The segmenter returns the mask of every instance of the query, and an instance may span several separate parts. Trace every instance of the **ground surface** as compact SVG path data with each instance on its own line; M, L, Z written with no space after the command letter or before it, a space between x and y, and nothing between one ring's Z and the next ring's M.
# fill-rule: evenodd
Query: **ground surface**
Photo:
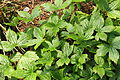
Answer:
M43 4L47 2L49 2L53 3L55 1L53 0L22 0L24 1L16 0L8 0L4 1L1 1L0 4L0 19L1 17L0 22L1 24L7 27L7 26L2 23L7 23L11 21L13 16L17 16L17 15L16 11L19 10L26 10L31 13L31 11L35 6ZM19 31L23 31L27 28L31 26L33 27L37 25L38 25L38 21L41 20L43 20L48 19L48 18L50 14L50 13L45 11L42 7L41 9L42 11L42 15L38 16L40 17L35 18L33 22L28 22L30 23L26 24L22 21L20 21L18 27ZM85 13L89 14L91 13L93 8L94 8L94 6L93 2L90 2L86 3L82 2L80 3L81 5L81 11L85 12ZM60 15L63 13L60 11L58 11L58 14Z

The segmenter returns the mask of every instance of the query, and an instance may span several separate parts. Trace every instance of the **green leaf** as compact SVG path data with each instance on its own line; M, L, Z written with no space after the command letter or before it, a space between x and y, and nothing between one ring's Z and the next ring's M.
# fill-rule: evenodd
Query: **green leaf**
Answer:
M57 26L60 28L65 28L65 25L66 27L69 23L66 22L62 20L60 20L59 22L58 20Z
M82 78L78 79L81 80L86 80L88 79Z
M18 43L17 42L17 35L13 30L9 29L8 30L6 33L6 36L7 40L14 44Z
M113 19L120 18L120 11L116 10L111 10L113 11L109 11L107 14L109 18L115 18Z
M106 75L110 77L112 77L116 74L112 71L106 71Z
M87 60L88 55L86 54L81 54L83 53L83 49L82 49L79 47L74 46L74 52L72 53L76 53L72 55L71 58L71 63L74 64L78 63L78 59L80 62L81 63L85 63L86 58Z
M47 35L51 37L56 36L58 35L56 34L60 31L59 30L58 26L54 25L50 28L49 26L49 29L46 34Z
M5 80L5 77L3 72L0 72L0 80Z
M69 58L64 57L60 59L55 63L59 66L57 67L62 66L63 66L65 62L66 66L67 65L69 64L70 60Z
M23 33L23 35L22 33L17 41L17 46L20 46L24 44L29 40L31 39L31 36L25 33Z
M119 6L120 2L120 0L112 0L114 1L110 3L109 6L112 10L120 8L120 4Z
M62 50L63 51L63 55L68 56L72 53L73 49L73 45L71 46L70 47L69 43L65 43L65 44Z
M95 40L99 41L99 33L96 33L95 38Z
M60 70L55 69L57 70L51 71L52 76L57 80L59 80L63 79L63 73L64 69L58 69Z
M4 72L4 76L8 76L6 77L11 78L12 77L15 70L14 69L12 66L9 66Z
M24 48L35 45L36 44L37 44L43 40L41 39L34 39L30 40L27 40L23 45L23 43L19 45L19 46Z
M39 59L39 58L35 52L33 51L28 51L24 54L25 55L21 57L25 57L25 58L30 60L28 61L35 61Z
M51 80L51 74L48 72L41 72L40 76L39 74L40 80Z
M58 54L57 53L57 57L62 57L63 55L62 51L58 50L56 50Z
M34 64L31 63L39 59L40 58L36 55L38 54L34 54L36 53L32 51L27 51L21 58L19 61L17 65L17 69L23 70L24 69L31 70L29 69L33 68Z
M120 36L116 37L115 37L112 42L111 45L113 47L117 49L120 49Z
M75 34L67 34L67 37L65 38L70 38L74 40L76 40L80 38Z
M62 5L63 1L64 0L55 0L54 4L55 2L55 4L58 8Z
M104 23L104 18L101 16L99 11L96 12L91 16L90 21L89 23L90 27L96 28L96 30L99 30L103 27Z
M13 57L11 60L13 62L19 61L21 59L22 55L21 53L17 52Z
M21 79L29 75L31 73L29 71L17 69L17 71L16 69L12 76L17 78L20 79Z
M31 17L23 18L25 17L18 17L18 19L24 21L27 25L28 22L32 21Z
M59 17L58 16L54 16L54 15L50 17L48 21L48 22L53 23L53 25L57 25L59 21ZM51 26L53 27L55 26Z
M85 19L81 21L80 24L81 25L83 26L84 30L88 30L89 28L89 23L88 19Z
M63 53L60 51L58 51L58 55L57 56L61 58L55 63L59 66L65 65L64 64L64 62L67 66L69 64L70 60L68 57L72 52L73 50L73 45L71 46L70 47L69 43L65 43L65 44L62 50L63 52Z
M87 0L72 0L72 2L82 2Z
M67 0L61 5L60 9L64 9L65 8L71 4L72 0Z
M98 66L94 66L93 69L93 70L96 74L97 72L101 79L105 74L105 72L104 68L102 68Z
M25 78L25 80L36 80L37 74L35 73L31 73L30 75Z
M114 30L119 36L120 32L120 27L118 26L116 26L116 29Z
M75 10L75 8L74 3L72 4L70 4L68 11L70 14Z
M119 52L114 48L110 48L109 51L109 56L110 60L111 60L115 63L117 64L119 57Z
M39 39L43 38L45 35L45 29L42 29L42 30L39 28L34 28L34 32L32 33L34 33L34 37L38 38Z
M104 59L100 56L95 55L94 59L97 64L101 66L104 64Z
M41 44L41 43L45 41L44 39L40 40L41 39L37 39L39 40L34 47L35 51Z
M104 41L107 41L107 34L106 34L102 32L103 33L99 33L99 38Z
M45 45L45 47L50 48L52 48L52 43L51 42L46 40L45 43L48 45Z
M62 4L63 1L61 0L55 0L55 5L50 3L45 3L40 6L46 7L44 8L48 11L57 11L55 10L63 9L70 5L70 2L71 4L72 0L67 0Z
M108 17L105 21L105 26L113 26L113 22L111 18Z
M46 49L52 51L57 50L55 48L59 46L60 42L59 42L58 38L54 38L52 41L52 43L48 41L44 41L48 44L49 47Z
M107 0L95 0L95 1L100 9L107 11L109 11L110 10Z
M40 20L37 22L41 25L47 22L46 20Z
M69 58L65 58L65 62L64 62L67 66L70 62L70 59Z
M32 13L30 15L28 12L24 11L17 11L18 13L22 18L19 18L19 20L22 20L26 22L26 23L30 21L31 21L38 16L39 16L41 11L40 10L40 6L36 6L32 11Z
M74 32L74 28L72 24L68 23L65 24L67 25L65 25L68 32Z
M100 49L97 49L97 54L95 55L100 56L104 56L108 53L109 49L109 46L104 44L103 44L96 46Z
M81 54L79 58L78 62L82 64L86 62L86 60L88 57L88 55L86 54Z
M14 17L10 23L5 23L6 25L13 26L17 26L19 21L18 17Z
M114 31L115 27L113 26L105 26L100 30L103 32L110 32Z
M17 11L18 14L22 17L27 18L27 19L31 17L31 16L28 12L24 11Z
M37 64L45 64L49 66L51 66L51 64L52 64L54 59L51 55L51 52L45 52L42 54L42 58L39 58L38 62L37 60Z
M0 72L3 71L9 67L10 63L8 57L4 55L0 54Z
M39 16L41 12L40 7L41 6L37 6L32 10L31 17L33 19Z
M56 48L57 47L60 45L60 42L58 38L59 37L55 38L52 40L52 45L53 43L52 47Z
M84 27L82 27L76 23L75 24L74 28L75 26L75 34L77 34L82 37L84 33L83 28Z
M58 8L53 4L49 3L45 3L40 6L45 7L46 10L49 11L56 11Z
M15 47L16 46L7 41L1 41L0 49L4 50L5 51L10 51L14 49Z
M86 38L83 40L88 40L93 38L93 36L92 36L94 32L94 28L90 28L92 29L88 29L86 32L84 37Z
M100 39L104 41L107 41L107 34L106 34L103 32L99 32L95 35L95 39L98 41Z

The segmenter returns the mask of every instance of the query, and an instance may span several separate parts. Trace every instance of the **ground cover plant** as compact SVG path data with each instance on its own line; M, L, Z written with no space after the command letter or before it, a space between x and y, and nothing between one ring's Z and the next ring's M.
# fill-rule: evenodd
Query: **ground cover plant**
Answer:
M54 0L54 2L46 2L43 4L35 6L30 12L21 10L16 10L15 14L10 17L10 21L2 22L5 17L1 18L0 29L0 67L0 80L120 80L120 36L120 0ZM46 19L42 19L37 21L37 26L34 22L36 18L43 15L43 8L50 15ZM26 25L29 25L29 28L25 28L27 29L23 31L18 30L20 26L21 28L20 22ZM6 11L6 8L1 7L1 10Z

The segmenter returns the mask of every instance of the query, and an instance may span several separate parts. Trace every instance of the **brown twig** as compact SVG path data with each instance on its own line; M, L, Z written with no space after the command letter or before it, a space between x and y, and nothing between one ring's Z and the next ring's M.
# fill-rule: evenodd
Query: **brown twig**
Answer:
M3 24L0 24L0 28L4 31L6 32L6 28L1 25Z
M32 0L32 9L34 6L34 0Z

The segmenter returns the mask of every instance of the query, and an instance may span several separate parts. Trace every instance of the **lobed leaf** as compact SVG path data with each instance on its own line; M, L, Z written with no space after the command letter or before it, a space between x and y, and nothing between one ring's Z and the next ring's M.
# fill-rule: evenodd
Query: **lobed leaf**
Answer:
M17 44L17 35L13 30L9 29L8 30L6 33L6 36L7 40L14 44Z
M99 49L98 48L96 52L98 53L95 55L100 56L104 56L108 53L109 49L109 46L104 44L99 45L97 46Z
M110 11L107 13L108 17L116 19L116 18L120 18L120 11L116 10L111 10L113 11Z
M110 60L111 60L115 63L117 64L119 57L119 52L114 48L110 48L109 51L109 56Z
M117 49L120 49L120 37L118 36L119 37L115 37L112 42L111 44L112 46L113 47Z
M94 69L92 70L96 73L98 73L98 74L101 78L102 80L102 78L105 74L105 72L104 68L98 67L100 66L96 66L92 68Z
M37 6L32 10L31 17L33 19L39 16L41 12L40 7L41 6Z
M49 11L56 11L58 8L53 4L49 3L45 3L40 6L45 7L46 10Z
M1 41L0 49L1 49L5 51L10 51L14 49L15 47L15 45L7 41Z

